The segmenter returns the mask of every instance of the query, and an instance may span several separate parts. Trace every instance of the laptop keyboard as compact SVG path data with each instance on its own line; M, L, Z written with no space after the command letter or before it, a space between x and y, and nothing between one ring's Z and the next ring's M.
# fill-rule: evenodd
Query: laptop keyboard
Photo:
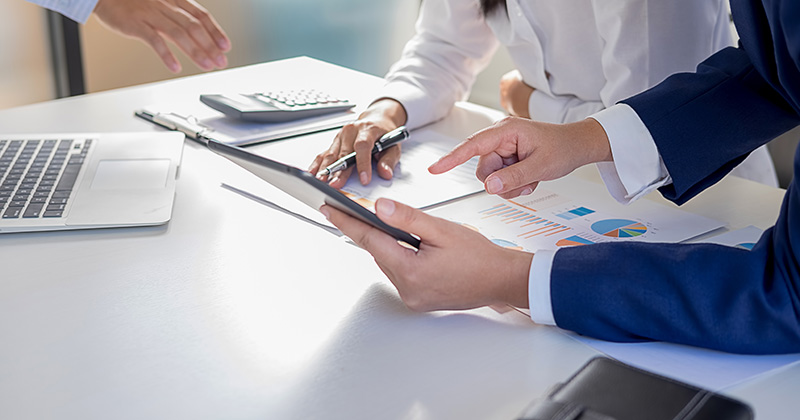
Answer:
M89 150L92 140L75 141L71 139L19 140L0 139L0 210L2 219L37 218L61 218L71 196L75 182Z

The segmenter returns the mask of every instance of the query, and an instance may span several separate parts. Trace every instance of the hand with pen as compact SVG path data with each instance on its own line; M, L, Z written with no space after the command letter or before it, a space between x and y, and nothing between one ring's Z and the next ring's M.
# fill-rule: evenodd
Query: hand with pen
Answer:
M328 149L316 156L308 170L322 180L326 180L335 188L343 187L355 167L361 184L368 185L372 178L372 160L376 142L388 133L402 126L407 119L405 111L401 104L391 99L381 99L370 105L354 122L346 124L336 136ZM401 152L400 145L385 148L374 155L377 160L377 174L384 179L389 179L393 177L394 169L400 159ZM349 165L343 170L328 173L324 170L340 159L344 158L355 152L355 166Z

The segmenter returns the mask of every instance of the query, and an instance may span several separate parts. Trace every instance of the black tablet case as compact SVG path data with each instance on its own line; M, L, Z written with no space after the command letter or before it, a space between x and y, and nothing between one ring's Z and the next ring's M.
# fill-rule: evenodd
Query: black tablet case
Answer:
M558 385L544 398L536 401L524 411L519 420L709 420L748 420L754 417L750 407L736 400L690 385L626 365L613 359L599 357L591 360L566 382Z

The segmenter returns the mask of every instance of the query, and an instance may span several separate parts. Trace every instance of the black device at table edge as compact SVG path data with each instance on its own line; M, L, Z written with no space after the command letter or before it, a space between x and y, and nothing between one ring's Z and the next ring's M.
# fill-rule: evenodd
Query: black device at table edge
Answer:
M274 186L317 210L324 204L329 205L378 229L405 243L418 249L420 245L420 240L409 233L388 225L377 217L374 213L349 198L340 191L321 181L309 172L255 154L238 147L229 145L213 140L209 140L208 145L209 149L228 159Z
M723 420L752 420L754 416L751 408L740 401L672 379L636 368L606 357L596 357L588 362L565 382L554 386L546 397L534 401L517 420Z

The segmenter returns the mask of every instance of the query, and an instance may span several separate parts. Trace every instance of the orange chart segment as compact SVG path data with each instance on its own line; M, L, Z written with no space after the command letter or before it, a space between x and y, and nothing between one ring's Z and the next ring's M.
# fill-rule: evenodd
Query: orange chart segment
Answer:
M597 233L607 237L620 238L627 238L639 236L647 232L647 227L641 223L634 221L622 219L605 219L592 224L591 229Z

